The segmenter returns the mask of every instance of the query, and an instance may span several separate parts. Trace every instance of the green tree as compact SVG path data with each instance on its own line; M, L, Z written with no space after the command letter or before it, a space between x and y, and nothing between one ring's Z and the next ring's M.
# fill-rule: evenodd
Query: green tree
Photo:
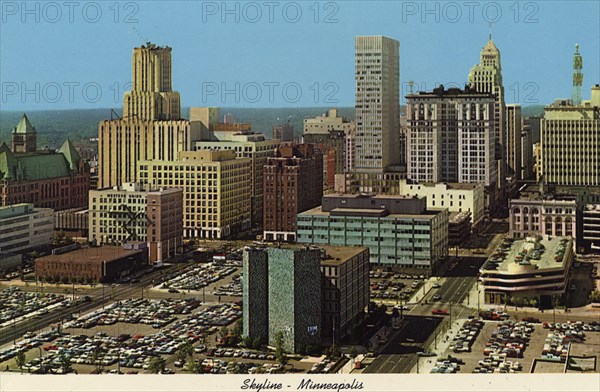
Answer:
M64 352L60 352L59 357L60 365L62 369L64 374L70 373L74 371L73 370L70 358L67 357Z
M224 326L220 329L219 334L220 338L223 340L229 335L229 329L225 326Z
M187 362L188 358L192 358L193 354L193 349L192 345L188 342L186 342L179 347L175 354L177 360L181 361L182 362Z
M242 320L238 320L235 324L232 332L236 339L240 340L242 339L243 329L243 324Z
M203 366L201 362L194 361L190 361L186 366L186 370L191 373L194 374L203 374L204 370Z
M356 358L356 357L358 354L357 350L355 346L352 346L352 347L349 354L351 358Z
M95 374L100 374L102 373L104 369L104 364L101 362L103 361L102 350L100 347L97 346L93 348L91 358L92 365L94 366L95 370Z
M275 336L275 355L278 362L283 366L285 366L287 362L287 358L284 351L284 336L282 332L278 332Z
M152 358L149 362L148 367L148 371L153 374L157 374L163 372L165 367L165 361L162 357L158 356Z
M16 359L16 363L22 373L22 370L23 367L26 363L26 359L25 352L21 351L17 354Z

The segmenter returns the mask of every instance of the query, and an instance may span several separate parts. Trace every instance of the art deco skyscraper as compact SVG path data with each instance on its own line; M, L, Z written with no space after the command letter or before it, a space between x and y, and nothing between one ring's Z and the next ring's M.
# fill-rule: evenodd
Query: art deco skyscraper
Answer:
M167 46L161 47L151 43L147 43L138 48L134 48L132 59L132 91L125 93L123 114L124 118L138 118L144 120L180 120L180 97L178 92L172 91L171 62L171 48Z
M98 136L99 168L98 185L100 189L108 187L119 186L126 182L137 182L137 162L143 160L155 160L172 161L177 160L179 152L193 150L193 142L200 139L200 129L194 126L187 120L180 119L180 102L179 93L171 91L171 48L157 46L150 43L134 49L132 63L132 91L125 94L123 113L123 118L99 122Z
M497 196L502 197L505 188L506 172L506 153L507 139L505 115L505 110L504 89L502 79L501 59L500 52L493 42L490 34L489 40L482 50L480 56L480 63L471 68L468 78L468 84L478 92L494 94L495 98L494 114L495 120L495 127L496 155L495 157L498 162L498 191Z
M388 166L396 165L400 162L399 144L399 41L381 36L358 36L355 40L355 63L356 97L355 109L356 125L355 158L355 170L362 172L384 172Z

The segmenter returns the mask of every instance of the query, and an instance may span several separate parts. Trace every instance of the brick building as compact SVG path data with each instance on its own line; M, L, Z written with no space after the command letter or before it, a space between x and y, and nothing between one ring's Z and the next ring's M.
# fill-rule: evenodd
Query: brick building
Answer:
M60 254L54 254L35 259L35 274L37 279L68 282L78 281L83 282L112 282L130 273L146 267L148 263L148 252L144 249L127 249L117 246L106 246L77 249L73 251Z
M303 144L294 146L283 146L279 147L274 157L269 157L264 168L264 228L263 237L269 241L295 241L296 221L297 214L320 205L323 192L323 161L321 153L317 152L312 145Z
M59 210L84 207L87 205L90 176L88 165L81 158L71 142L68 138L57 151L47 149L35 151L31 144L35 142L35 138L28 138L17 132L12 136L22 136L26 142L21 143L17 140L12 140L15 150L11 151L5 143L0 144L0 206L22 203L32 203L37 207ZM31 126L25 115L16 129Z

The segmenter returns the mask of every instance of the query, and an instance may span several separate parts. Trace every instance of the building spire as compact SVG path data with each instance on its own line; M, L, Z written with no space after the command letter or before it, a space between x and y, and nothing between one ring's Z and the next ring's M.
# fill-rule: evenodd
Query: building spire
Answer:
M489 39L487 40L492 41L492 23L493 22L489 21Z
M581 104L582 96L581 92L583 79L582 66L582 57L579 51L579 46L577 43L575 46L575 51L573 59L573 79L572 100L572 104L576 106Z

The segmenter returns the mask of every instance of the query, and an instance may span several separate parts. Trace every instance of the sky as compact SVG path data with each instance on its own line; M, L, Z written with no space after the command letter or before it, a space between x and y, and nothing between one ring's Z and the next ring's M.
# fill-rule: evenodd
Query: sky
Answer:
M180 92L182 106L265 107L354 106L354 37L358 35L384 35L400 41L400 72L401 104L409 92L408 81L414 81L414 90L432 90L438 83L463 87L471 67L479 62L479 54L491 30L494 42L500 50L506 102L526 105L547 105L557 98L571 97L572 60L576 42L583 57L583 99L589 99L591 86L600 82L600 2L596 1L305 1L84 1L26 2L1 0L0 5L0 110L46 110L86 108L121 108L124 92L130 89L132 49L148 41L172 47L173 89Z

